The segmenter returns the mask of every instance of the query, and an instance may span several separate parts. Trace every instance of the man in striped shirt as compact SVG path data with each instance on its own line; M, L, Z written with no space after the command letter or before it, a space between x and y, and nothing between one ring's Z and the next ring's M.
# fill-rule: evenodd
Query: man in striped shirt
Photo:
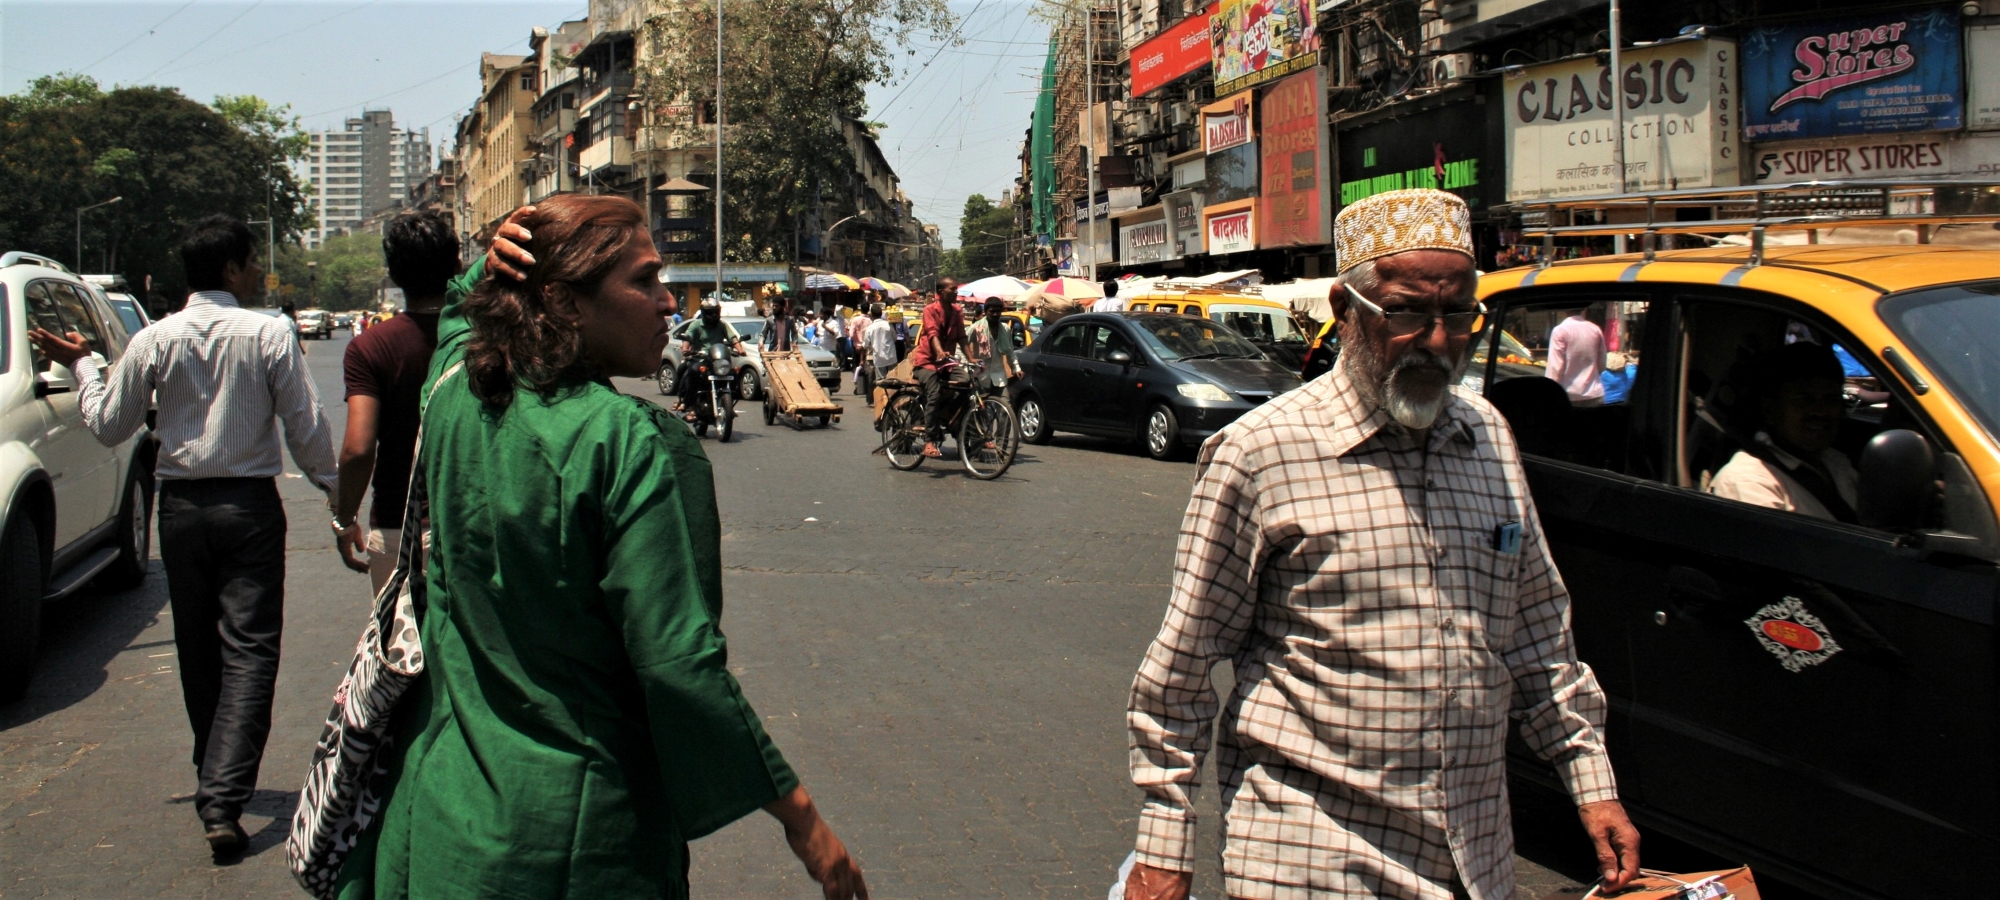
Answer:
M219 862L241 853L248 840L237 819L254 790L269 729L283 618L286 516L274 479L282 473L279 422L293 458L313 485L330 494L336 486L337 469L332 434L288 320L241 309L238 298L258 295L263 279L249 228L231 217L211 216L191 226L180 249L191 293L185 309L138 333L108 377L99 372L82 337L74 333L60 337L38 330L30 336L50 359L75 371L85 425L107 446L123 441L143 425L150 402L157 401L160 554L167 573L184 700L194 735L194 761L199 776L194 804Z

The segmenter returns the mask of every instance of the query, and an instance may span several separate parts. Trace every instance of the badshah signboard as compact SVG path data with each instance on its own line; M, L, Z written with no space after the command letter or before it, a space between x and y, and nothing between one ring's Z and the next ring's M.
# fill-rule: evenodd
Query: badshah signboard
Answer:
M1737 134L1741 116L1735 43L1721 38L1669 42L1624 52L1616 96L1625 104L1625 192L1733 185L1739 183L1740 153ZM1608 65L1596 58L1586 57L1509 71L1502 84L1507 145L1507 200L1516 201L1596 196L1622 192L1613 163L1613 84Z

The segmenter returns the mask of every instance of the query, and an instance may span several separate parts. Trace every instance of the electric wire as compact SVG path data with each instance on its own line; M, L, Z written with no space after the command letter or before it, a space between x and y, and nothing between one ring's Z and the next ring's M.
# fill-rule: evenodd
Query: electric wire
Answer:
M240 13L199 41L190 46L180 54L138 80L141 83L149 81L161 72L183 59L221 34L250 13L263 5L264 0L256 0Z
M153 34L162 26L193 5L197 0L190 0L125 43L79 70L79 74L86 74L92 69L122 52L143 38Z

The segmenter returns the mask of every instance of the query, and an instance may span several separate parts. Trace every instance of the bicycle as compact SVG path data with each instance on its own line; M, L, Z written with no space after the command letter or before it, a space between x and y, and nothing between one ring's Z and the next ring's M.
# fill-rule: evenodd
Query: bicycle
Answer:
M970 476L984 481L998 478L1011 466L1020 445L1020 429L1014 412L999 390L986 382L982 365L950 361L940 370L949 381L942 400L949 406L943 429L958 438L962 463ZM922 450L926 442L925 408L921 389L915 384L900 381L892 383L885 379L878 386L892 390L878 425L884 440L877 452L884 452L893 468L905 471L917 469L924 461Z

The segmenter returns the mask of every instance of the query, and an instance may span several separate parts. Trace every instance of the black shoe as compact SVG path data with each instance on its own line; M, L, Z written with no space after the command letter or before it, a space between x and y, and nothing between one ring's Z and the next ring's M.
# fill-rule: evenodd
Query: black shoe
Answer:
M243 852L248 842L248 836L236 821L227 820L205 823L205 835L213 854L218 858L235 856Z

